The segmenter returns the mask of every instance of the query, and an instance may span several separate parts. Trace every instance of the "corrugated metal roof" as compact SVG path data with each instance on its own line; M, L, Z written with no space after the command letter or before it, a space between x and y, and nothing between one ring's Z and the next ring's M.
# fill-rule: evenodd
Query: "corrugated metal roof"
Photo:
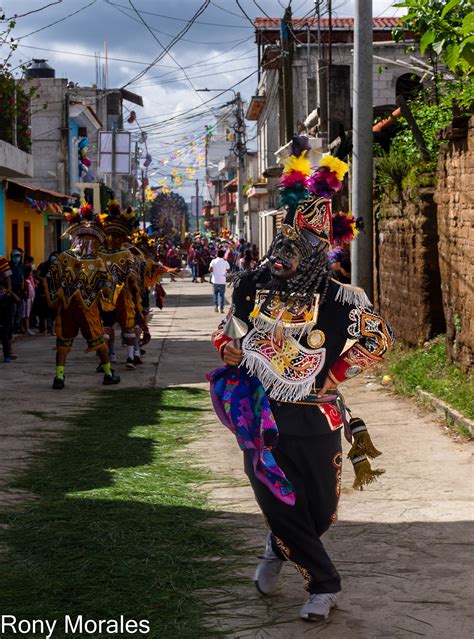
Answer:
M39 187L32 184L28 184L15 179L7 178L3 178L6 182L14 184L27 190L40 193L54 197L58 199L68 200L73 199L72 196L60 193L50 190Z
M373 25L374 29L391 29L401 24L401 19L396 17L378 17L373 19ZM281 18L256 18L254 24L257 29L280 29ZM332 29L353 30L354 24L354 17L347 17L345 18L332 18ZM315 30L318 26L318 22L317 18L293 18L292 22L293 28L306 28L308 25ZM329 29L329 18L321 18L320 23L321 29Z

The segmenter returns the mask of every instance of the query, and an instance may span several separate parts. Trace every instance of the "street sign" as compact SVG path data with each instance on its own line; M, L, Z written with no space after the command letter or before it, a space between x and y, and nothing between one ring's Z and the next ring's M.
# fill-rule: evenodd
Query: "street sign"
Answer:
M101 131L99 134L99 170L104 174L123 174L127 175L131 174L131 136L129 132L119 131Z

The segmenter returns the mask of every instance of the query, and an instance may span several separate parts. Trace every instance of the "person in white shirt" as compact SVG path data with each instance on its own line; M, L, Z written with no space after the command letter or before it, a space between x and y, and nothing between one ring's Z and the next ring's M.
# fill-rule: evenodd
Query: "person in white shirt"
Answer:
M210 264L211 280L213 287L215 312L219 312L224 313L225 290L226 284L226 276L230 269L230 265L224 258L225 253L223 249L219 249L217 253L217 257L212 260Z

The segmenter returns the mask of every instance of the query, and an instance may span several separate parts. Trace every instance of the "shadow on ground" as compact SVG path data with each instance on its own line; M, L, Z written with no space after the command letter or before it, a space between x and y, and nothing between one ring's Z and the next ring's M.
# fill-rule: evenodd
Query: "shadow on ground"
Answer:
M289 592L281 585L278 597L258 598L249 578L257 558L256 540L264 536L261 516L210 510L202 494L191 487L210 478L201 470L195 468L184 446L199 431L204 395L196 389L183 389L124 391L119 395L102 394L86 412L72 419L61 440L52 441L13 485L34 495L37 499L16 509L0 512L1 534L0 611L20 618L61 620L66 615L98 619L125 618L150 620L152 639L202 639L214 636L287 638L320 635L324 637L440 637L449 632L458 639L469 636L467 625L460 625L458 594L470 588L469 522L384 524L373 522L339 522L328 536L328 545L344 579L345 593L330 625L312 626L296 620L305 591ZM426 558L421 569L413 569L414 559L421 554ZM285 565L283 577L293 568ZM53 638L66 636L59 630Z
M166 306L173 307L178 305L182 307L206 307L213 308L213 288L211 284L207 283L202 284L200 283L195 285L196 287L196 291L200 295L194 295L175 293L167 293L166 299Z
M27 491L35 498L27 504L0 512L1 533L0 610L21 619L61 619L66 615L97 619L124 617L150 620L152 631L148 636L161 638L209 637L213 634L205 624L206 605L203 588L228 586L233 578L221 557L229 557L229 542L225 534L205 525L212 513L206 506L205 498L192 489L192 485L207 480L206 472L191 468L189 456L181 452L197 429L202 408L202 393L195 389L143 390L101 395L86 412L73 418L61 439L50 442L46 450L35 455L29 468L13 483L12 488ZM61 630L54 637L66 636ZM49 426L44 415L44 428Z

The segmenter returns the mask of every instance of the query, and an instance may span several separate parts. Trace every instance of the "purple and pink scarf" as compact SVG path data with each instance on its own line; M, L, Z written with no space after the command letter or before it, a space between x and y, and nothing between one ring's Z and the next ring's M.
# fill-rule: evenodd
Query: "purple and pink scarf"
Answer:
M249 375L244 369L235 367L220 367L207 375L210 385L211 397L215 412L222 423L234 434L241 449L250 451L255 475L276 497L286 504L295 505L295 493L293 487L276 462L272 453L278 439L278 428L273 415L264 389L258 378Z

